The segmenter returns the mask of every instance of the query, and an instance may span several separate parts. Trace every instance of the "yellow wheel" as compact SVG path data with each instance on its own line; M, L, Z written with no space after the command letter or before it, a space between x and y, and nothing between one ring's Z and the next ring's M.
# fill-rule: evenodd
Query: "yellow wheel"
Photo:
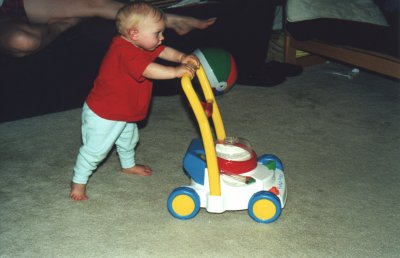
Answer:
M199 211L200 207L200 200L198 195L192 188L186 187L179 187L174 190L170 195L168 201L168 209L172 216L179 219L190 219L197 215Z
M257 222L264 223L270 223L276 220L280 216L281 212L281 204L279 198L274 194L270 192L266 191L261 191L254 194L249 201L248 210L250 217Z

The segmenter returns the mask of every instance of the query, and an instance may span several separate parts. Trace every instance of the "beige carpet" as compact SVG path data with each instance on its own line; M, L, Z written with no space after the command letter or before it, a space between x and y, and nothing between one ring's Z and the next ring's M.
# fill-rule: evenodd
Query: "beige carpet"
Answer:
M166 206L168 195L174 188L190 183L182 169L182 158L191 139L197 136L197 127L187 106L180 96L155 97L149 120L141 130L141 143L137 152L137 161L153 166L154 174L151 178L127 176L117 172L120 166L114 151L92 177L88 186L89 202L73 203L68 197L72 169L80 143L80 109L0 124L0 257L270 257L397 257L400 252L400 201L400 86L398 82L362 71L353 77L349 76L350 68L334 64L326 64L306 69L302 75L288 80L275 88L262 88L237 85L232 91L218 99L228 134L248 138L258 154L273 153L280 157L284 165L288 189L287 205L277 221L267 225L254 222L245 211L227 212L220 214L211 214L202 209L196 217L187 221L175 220L168 212Z

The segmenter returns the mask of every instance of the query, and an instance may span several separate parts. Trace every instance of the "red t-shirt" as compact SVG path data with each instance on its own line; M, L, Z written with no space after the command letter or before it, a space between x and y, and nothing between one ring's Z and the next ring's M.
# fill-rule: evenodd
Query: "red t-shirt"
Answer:
M87 105L99 116L109 120L133 122L143 120L147 115L152 93L152 81L146 78L142 75L147 66L155 60L164 49L164 46L160 46L153 51L147 51L139 48L124 39L120 36L116 36L113 40L104 58L93 87L86 100Z

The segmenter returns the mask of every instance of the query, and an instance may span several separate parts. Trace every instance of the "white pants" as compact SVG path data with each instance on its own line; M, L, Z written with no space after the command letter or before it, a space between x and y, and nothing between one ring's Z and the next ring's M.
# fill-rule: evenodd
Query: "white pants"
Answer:
M79 152L74 169L74 173L72 181L79 184L86 184L89 178L100 162L102 162L115 144L116 146L122 168L132 168L135 164L135 160L134 158L136 145L139 139L137 124L119 121L106 120L95 114L85 103L82 115L82 145Z

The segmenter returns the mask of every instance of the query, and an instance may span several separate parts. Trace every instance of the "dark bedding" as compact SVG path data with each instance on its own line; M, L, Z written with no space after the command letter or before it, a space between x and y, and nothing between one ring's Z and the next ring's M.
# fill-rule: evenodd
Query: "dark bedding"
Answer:
M290 23L289 21L286 25L286 30L297 40L303 41L315 39L330 43L355 47L367 50L374 51L400 58L399 41L399 32L391 26L383 26L359 22L342 20L321 18L322 19L317 19Z
M389 26L383 26L370 23L320 17L322 18L286 23L286 29L295 39L300 41L316 39L324 42L355 47L367 50L374 51L389 55L400 59L400 22L399 18L400 14L400 0L374 0L374 2L386 21Z

